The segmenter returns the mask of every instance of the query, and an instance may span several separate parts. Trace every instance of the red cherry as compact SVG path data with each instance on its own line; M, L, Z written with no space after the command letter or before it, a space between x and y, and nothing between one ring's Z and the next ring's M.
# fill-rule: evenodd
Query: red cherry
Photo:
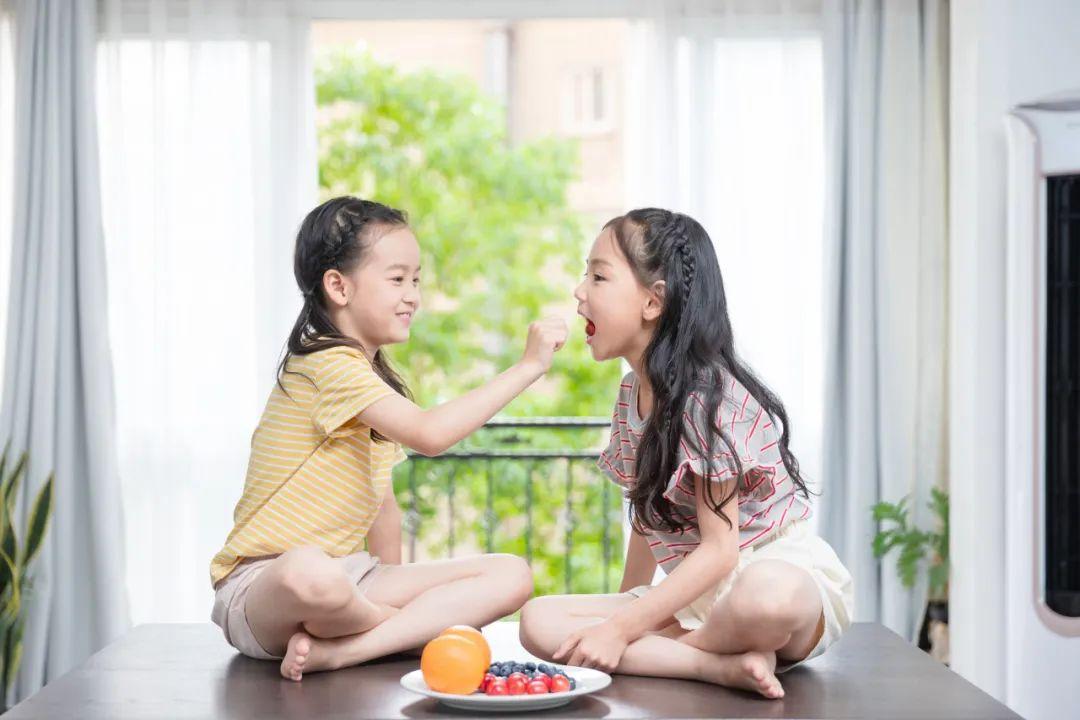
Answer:
M506 681L501 679L497 679L489 684L486 689L485 694L491 696L500 696L509 694L508 686Z
M538 679L535 679L529 682L527 689L528 694L545 694L549 692L548 686L542 681Z
M496 679L495 675L489 672L485 674L480 686L480 690L484 691L490 683Z
M552 686L552 678L545 673L541 673L533 680L539 680L543 682L547 690L550 691Z
M528 682L528 677L524 673L518 672L514 672L507 677L507 681L517 678L523 681Z
M570 682L568 678L562 674L558 674L551 680L551 692L555 693L560 692L565 692L570 690Z
M511 677L507 680L506 684L510 695L520 695L526 693L527 685L524 677Z

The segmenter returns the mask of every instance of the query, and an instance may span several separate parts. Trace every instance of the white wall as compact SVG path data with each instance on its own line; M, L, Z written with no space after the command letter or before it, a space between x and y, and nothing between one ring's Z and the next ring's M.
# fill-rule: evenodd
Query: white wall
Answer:
M1005 488L1028 479L1003 477L1004 433L1006 185L1004 115L1014 105L1080 86L1080 3L1073 0L953 0L951 11L950 293L951 297L950 344L950 484L952 499L952 563L950 625L954 669L1025 716L1046 716L1047 706L1035 705L1006 669L1010 658L1029 658L1046 663L1040 695L1060 704L1065 682L1075 686L1075 666L1051 663L1025 640L1026 609L1007 599L1006 590L1016 579L1007 577L1005 529L1008 523ZM1075 658L1080 639L1070 639L1069 654Z

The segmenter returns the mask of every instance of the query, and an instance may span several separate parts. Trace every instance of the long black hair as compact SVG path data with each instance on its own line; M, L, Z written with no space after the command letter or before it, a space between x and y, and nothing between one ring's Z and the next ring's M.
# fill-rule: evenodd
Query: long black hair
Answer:
M639 282L645 287L664 281L663 307L653 337L643 354L643 370L656 398L636 455L636 481L628 493L631 523L640 535L651 529L673 532L689 529L690 523L676 514L663 493L675 469L680 439L686 439L706 461L706 473L719 453L714 450L714 437L719 437L735 462L737 480L729 494L717 502L710 483L706 483L706 503L731 526L720 510L735 497L747 478L733 440L721 428L717 418L727 380L732 377L745 387L781 431L779 451L790 478L805 497L809 494L797 461L789 449L790 431L787 414L783 404L736 355L721 272L711 239L701 225L689 216L661 209L649 208L635 210L606 223ZM707 421L704 448L683 421L691 391L701 399Z
M405 212L378 203L349 196L342 196L327 201L315 208L304 218L297 235L294 254L294 275L303 298L303 306L287 340L286 350L278 366L277 381L283 391L282 377L285 373L302 375L314 384L311 378L288 369L288 362L294 356L301 356L340 346L351 347L361 352L365 350L359 342L341 332L334 324L327 310L323 287L323 277L327 271L333 269L345 274L352 272L361 262L366 252L382 232L409 225ZM405 397L412 397L407 385L391 366L381 348L374 353L372 364L376 374L394 390ZM372 437L379 442L386 439L373 429Z

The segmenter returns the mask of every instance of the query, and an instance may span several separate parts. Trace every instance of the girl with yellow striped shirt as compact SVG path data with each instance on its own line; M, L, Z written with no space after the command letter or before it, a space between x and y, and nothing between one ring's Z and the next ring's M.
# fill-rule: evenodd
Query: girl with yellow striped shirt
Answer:
M341 196L317 207L304 219L295 242L294 273L305 302L255 434L243 492L234 512L234 527L209 567L216 598L212 615L230 644L249 657L281 660L281 674L298 681L304 673L343 667L419 647L450 624L482 626L519 609L533 591L529 567L518 556L493 555L400 565L401 517L390 482L392 466L404 459L403 444L425 455L438 455L477 429L548 370L568 331L560 319L531 324L522 360L485 385L432 409L419 409L380 348L407 340L419 304L420 251L403 213L378 203Z

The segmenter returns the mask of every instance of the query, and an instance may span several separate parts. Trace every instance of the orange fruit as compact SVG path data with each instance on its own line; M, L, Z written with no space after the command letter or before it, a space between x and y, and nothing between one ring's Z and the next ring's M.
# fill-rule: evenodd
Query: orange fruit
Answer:
M488 643L482 632L470 626L464 625L455 625L444 630L439 636L442 636L451 634L461 636L473 642L482 649L485 659L485 668L490 667L492 654Z
M475 641L454 633L438 636L426 644L421 655L421 671L427 685L436 692L465 695L470 694L478 689L488 666L482 649Z

